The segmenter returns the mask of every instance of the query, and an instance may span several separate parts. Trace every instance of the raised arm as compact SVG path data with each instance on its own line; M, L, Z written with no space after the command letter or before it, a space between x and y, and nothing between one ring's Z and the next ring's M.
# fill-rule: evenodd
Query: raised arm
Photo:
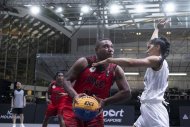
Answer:
M161 30L168 21L166 17L165 19L163 19L156 25L153 33L151 37L151 40L155 38L158 38L158 35L160 28Z

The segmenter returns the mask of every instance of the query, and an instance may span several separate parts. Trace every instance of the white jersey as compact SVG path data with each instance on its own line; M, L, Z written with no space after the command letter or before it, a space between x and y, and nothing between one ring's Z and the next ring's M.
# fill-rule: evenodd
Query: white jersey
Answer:
M13 101L13 107L16 108L24 108L24 98L25 94L24 96L24 90L20 89L22 90L14 90L14 91L13 95L14 93L13 98L14 98Z
M161 66L160 70L156 71L151 68L147 68L144 78L144 82L145 88L142 94L140 99L142 103L143 102L159 102L164 101L164 92L165 92L168 85L168 78L169 72L168 65L165 59L163 62L162 68Z

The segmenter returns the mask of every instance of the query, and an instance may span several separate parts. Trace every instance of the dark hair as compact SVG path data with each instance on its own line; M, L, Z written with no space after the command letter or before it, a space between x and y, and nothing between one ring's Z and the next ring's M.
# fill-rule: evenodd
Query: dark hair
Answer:
M96 42L96 47L98 47L100 43L101 42L105 40L107 40L111 41L111 39L107 38L100 38L102 39L98 39Z
M169 54L170 48L170 44L166 38L164 37L158 37L160 38L155 38L152 40L151 40L150 44L159 45L160 45L161 53L162 61L163 63L163 61Z
M15 81L14 84L13 89L17 89L16 84L17 86L18 81ZM19 83L20 83L20 82L19 81Z
M61 71L60 71L56 72L56 73L54 77L54 81L55 80L57 76L61 73L64 75L65 74Z
M17 81L15 82L14 83L13 89L17 89L16 88Z

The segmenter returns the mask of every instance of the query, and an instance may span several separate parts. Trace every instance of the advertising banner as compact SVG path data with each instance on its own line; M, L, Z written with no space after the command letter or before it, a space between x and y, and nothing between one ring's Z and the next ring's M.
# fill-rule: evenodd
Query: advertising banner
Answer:
M0 104L1 109L0 112L0 123L12 123L12 110L10 106L10 104ZM35 104L30 104L26 106L23 111L24 113L24 122L27 123L32 123L34 122L35 108ZM17 115L17 120L18 118L20 122L20 117L21 116Z
M104 109L103 113L104 117L104 121L105 125L115 125L120 126L133 125L135 116L134 106L108 106L105 108ZM24 123L42 123L43 119L44 119L45 113L47 106L46 104L27 104L27 105L24 109ZM1 109L0 112L0 123L12 123L12 113L11 108L9 104L0 104ZM50 123L59 123L58 118L56 117L52 117L49 122ZM19 119L20 118L18 114L17 119ZM21 120L17 121L18 122ZM189 123L188 125L190 125Z
M134 106L108 106L106 108L105 107L103 112L104 118L104 124L107 125L119 125L123 126L124 124L124 126L129 125L133 125L135 117L135 111Z
M190 106L180 106L179 110L180 114L180 126L183 127L189 127L190 125Z

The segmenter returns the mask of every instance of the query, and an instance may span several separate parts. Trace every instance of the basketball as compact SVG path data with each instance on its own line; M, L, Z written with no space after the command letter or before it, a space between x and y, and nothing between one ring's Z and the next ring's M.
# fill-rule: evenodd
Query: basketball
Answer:
M89 121L96 117L99 112L98 110L100 106L99 102L93 97L91 96L83 96L81 97L76 99L77 103L75 102L73 102L73 109L76 116L80 119L84 121Z

